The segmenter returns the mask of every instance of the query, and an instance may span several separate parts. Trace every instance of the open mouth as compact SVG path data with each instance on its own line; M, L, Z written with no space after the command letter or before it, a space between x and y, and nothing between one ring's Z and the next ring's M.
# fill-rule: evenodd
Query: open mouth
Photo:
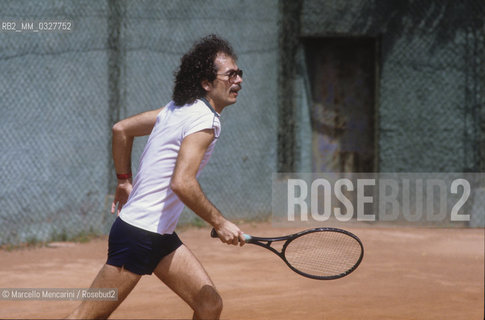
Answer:
M236 95L236 96L238 95L238 91L241 90L241 86L236 86L230 89L230 93Z

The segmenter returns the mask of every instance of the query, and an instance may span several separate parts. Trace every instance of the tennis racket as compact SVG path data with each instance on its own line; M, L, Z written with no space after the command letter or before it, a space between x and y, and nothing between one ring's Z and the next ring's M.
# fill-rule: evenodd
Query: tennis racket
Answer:
M341 278L353 272L359 265L363 259L364 249L362 243L358 237L349 231L335 228L314 228L286 236L270 238L259 237L243 234L247 243L253 244L267 249L279 256L293 271L303 276L313 279L324 280L328 280ZM280 252L271 245L275 242L284 242ZM211 237L218 238L217 232L212 228Z

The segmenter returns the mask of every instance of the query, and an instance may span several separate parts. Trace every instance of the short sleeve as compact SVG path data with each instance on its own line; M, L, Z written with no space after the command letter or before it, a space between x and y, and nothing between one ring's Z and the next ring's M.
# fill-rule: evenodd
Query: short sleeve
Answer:
M211 113L207 113L190 120L190 121L186 126L183 137L184 138L189 135L196 132L208 129L213 129L216 140L219 136L221 128L219 118L215 114Z

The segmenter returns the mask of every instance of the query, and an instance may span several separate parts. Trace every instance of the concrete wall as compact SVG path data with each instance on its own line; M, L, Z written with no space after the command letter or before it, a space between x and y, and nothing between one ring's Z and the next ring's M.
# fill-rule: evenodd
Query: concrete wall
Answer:
M476 70L481 66L476 53L477 48L483 48L482 21L479 14L483 12L483 5L476 1L467 1L458 3L453 1L395 2L377 0L371 1L325 1L305 0L300 16L302 37L357 37L366 36L375 37L378 41L379 54L376 58L379 81L376 85L377 107L377 134L378 168L380 172L405 171L471 171L479 169L479 153L477 147L479 124L478 110L484 107L479 95L480 83Z

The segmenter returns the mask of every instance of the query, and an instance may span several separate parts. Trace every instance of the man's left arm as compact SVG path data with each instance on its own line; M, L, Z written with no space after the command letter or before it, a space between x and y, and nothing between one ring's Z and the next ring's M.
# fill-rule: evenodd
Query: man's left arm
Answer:
M157 116L160 112L162 108L160 108L135 115L120 121L115 124L112 129L112 153L115 169L117 174L127 175L126 177L118 178L118 182L111 210L111 214L115 212L116 206L118 204L117 215L119 213L122 207L127 201L132 188L131 167L131 157L133 142L135 137L148 135L152 130L156 122Z

